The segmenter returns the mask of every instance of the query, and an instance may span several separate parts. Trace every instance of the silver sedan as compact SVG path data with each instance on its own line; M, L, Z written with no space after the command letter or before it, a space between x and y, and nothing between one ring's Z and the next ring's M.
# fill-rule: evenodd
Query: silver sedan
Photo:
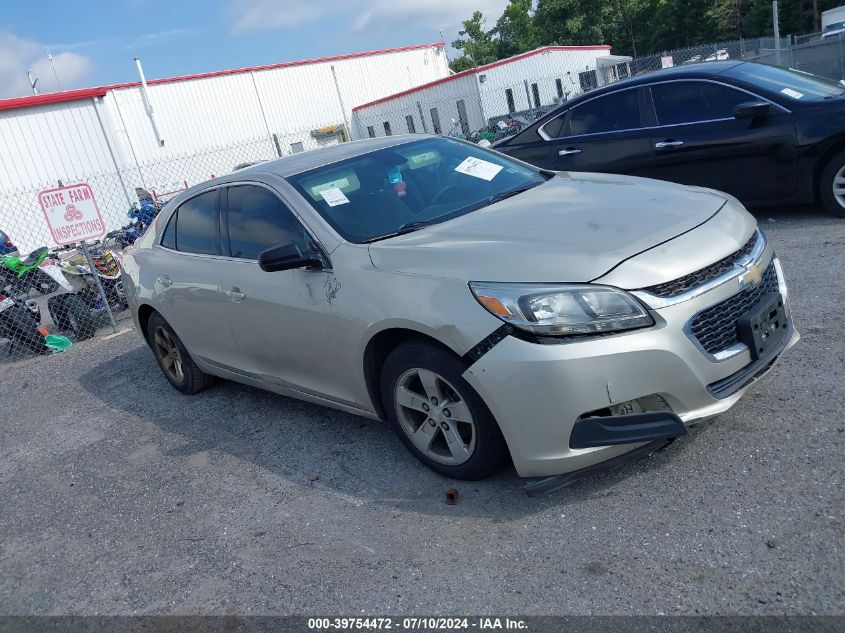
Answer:
M780 263L755 220L734 198L712 190L607 174L548 172L470 143L416 134L355 142L269 161L191 188L169 203L123 262L123 277L134 318L168 381L182 393L195 394L220 377L372 418L388 420L409 450L427 466L451 478L472 479L487 477L509 459L534 493L561 486L584 474L651 452L686 432L686 425L725 411L797 340Z

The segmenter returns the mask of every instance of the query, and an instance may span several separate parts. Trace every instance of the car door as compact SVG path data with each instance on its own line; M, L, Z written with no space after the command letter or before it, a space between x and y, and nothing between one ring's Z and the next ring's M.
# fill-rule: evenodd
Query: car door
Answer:
M556 170L589 171L636 175L647 175L651 156L649 131L643 129L641 95L639 87L635 86L599 96L579 103L568 110L564 115L550 121L539 129L539 133L546 141L547 167Z
M344 400L326 368L334 362L326 328L326 313L329 308L335 281L333 271L327 266L321 270L304 268L267 273L258 266L258 254L271 247L292 242L304 253L317 250L328 265L328 258L299 219L275 192L265 185L244 183L227 187L224 197L224 260L221 267L222 292L226 298L225 309L237 346L236 366L240 372L257 379L310 393Z
M220 247L218 214L220 189L216 188L199 194L182 203L170 217L154 257L154 283L157 308L182 340L192 355L200 360L207 360L217 364L224 364L234 348L228 322L222 310L218 261L220 257Z
M741 103L766 100L744 90L715 81L690 79L654 83L647 88L653 105L654 126L650 137L654 158L652 177L681 183L709 187L729 193L746 203L778 200L794 193L798 176L796 139L793 115L781 106L771 103L766 115L753 118L735 118L733 109Z

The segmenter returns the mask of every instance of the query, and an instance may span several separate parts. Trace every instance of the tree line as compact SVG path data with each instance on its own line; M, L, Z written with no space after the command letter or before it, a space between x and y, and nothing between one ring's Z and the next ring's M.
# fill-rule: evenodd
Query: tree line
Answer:
M614 53L635 56L693 46L718 41L772 35L772 15L771 0L511 0L491 28L484 14L477 11L465 22L452 46L461 53L450 63L455 72L485 64L546 45L575 45L610 44ZM779 0L779 23L781 35L798 34L820 30L820 12L844 4L845 0Z

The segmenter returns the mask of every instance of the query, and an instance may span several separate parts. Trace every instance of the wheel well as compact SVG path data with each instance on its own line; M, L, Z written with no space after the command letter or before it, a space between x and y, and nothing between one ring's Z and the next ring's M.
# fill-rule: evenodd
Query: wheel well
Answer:
M363 368L368 392L376 412L382 420L386 418L381 396L381 390L380 386L382 369L387 358L394 349L406 341L414 339L432 344L453 354L456 353L435 338L414 330L399 328L394 328L378 332L368 343L364 353Z
M821 175L831 158L845 149L845 141L842 141L826 150L819 158L816 163L813 175L813 194L818 199L821 194Z
M154 308L143 303L138 310L138 322L145 340L148 340L148 324L150 316L155 312Z

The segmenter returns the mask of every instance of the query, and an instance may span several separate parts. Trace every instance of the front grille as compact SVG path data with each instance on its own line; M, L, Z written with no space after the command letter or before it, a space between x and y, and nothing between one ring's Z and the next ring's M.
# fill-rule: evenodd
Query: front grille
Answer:
M715 354L732 346L739 342L736 324L738 318L753 308L765 295L778 291L778 281L773 262L767 268L762 276L761 283L754 287L748 288L729 298L697 314L690 323L690 331L704 349L711 354Z
M704 268L698 270L683 277L667 282L641 289L644 291L662 298L670 298L702 285L732 269L735 263L748 255L753 249L760 234L756 231L742 247L730 255Z

